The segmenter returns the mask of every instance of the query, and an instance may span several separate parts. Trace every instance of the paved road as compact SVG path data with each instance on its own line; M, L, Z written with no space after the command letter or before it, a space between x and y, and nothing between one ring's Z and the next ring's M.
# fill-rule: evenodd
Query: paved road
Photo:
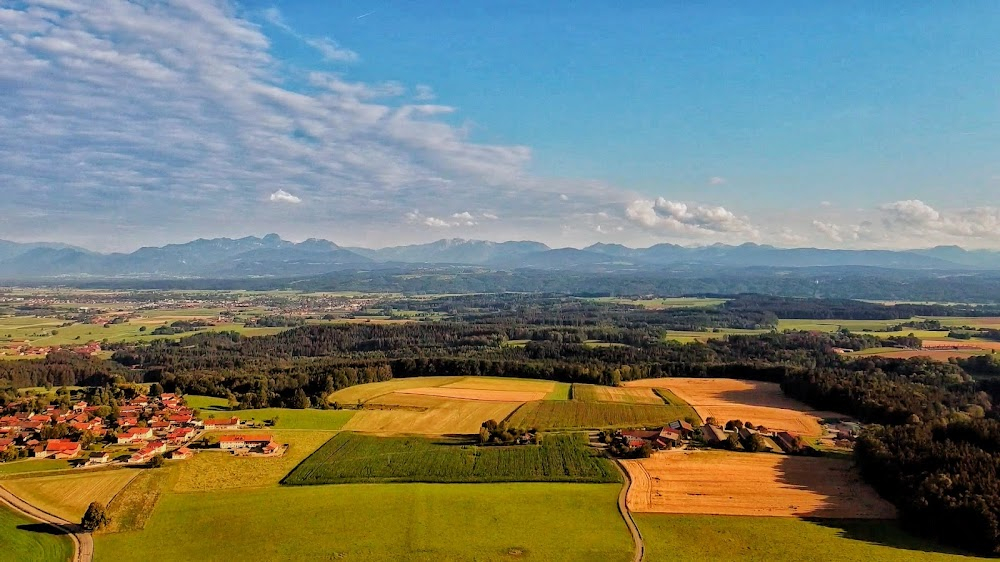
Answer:
M74 543L74 562L91 562L93 558L94 547L92 535L83 531L79 524L72 523L35 507L19 498L0 486L0 502L8 506L12 509L34 520L49 524L66 533Z
M618 502L619 510L632 536L635 547L633 562L642 562L645 557L645 547L643 539L639 530L627 506L627 494L632 482L631 478L626 470L617 459L613 459L614 464L624 478L624 485L619 495Z

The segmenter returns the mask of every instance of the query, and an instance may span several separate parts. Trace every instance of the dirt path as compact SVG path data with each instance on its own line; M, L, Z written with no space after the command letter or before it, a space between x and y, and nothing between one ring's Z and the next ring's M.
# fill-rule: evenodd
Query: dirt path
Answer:
M92 535L83 531L80 525L72 523L35 507L19 498L0 486L0 502L8 506L12 509L34 520L48 524L66 533L73 542L74 550L73 562L91 562L93 558L94 547Z
M642 562L645 557L645 547L643 539L627 505L627 497L632 481L629 473L621 464L617 459L613 459L614 463L616 467L624 478L624 484L618 498L618 504L619 510L632 536L635 547L633 562Z

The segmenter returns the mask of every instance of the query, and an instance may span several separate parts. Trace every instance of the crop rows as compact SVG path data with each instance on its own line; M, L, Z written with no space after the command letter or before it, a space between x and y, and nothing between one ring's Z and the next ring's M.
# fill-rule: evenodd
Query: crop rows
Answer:
M613 465L587 446L582 435L553 434L543 435L539 445L487 446L464 445L456 441L411 437L379 437L350 433L341 433L333 438L302 463L284 479L283 483L291 485L398 482L435 482L439 483L484 482L619 482L619 477Z

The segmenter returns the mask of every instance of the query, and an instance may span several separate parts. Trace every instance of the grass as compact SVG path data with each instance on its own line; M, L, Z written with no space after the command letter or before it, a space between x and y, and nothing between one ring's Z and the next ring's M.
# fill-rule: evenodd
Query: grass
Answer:
M120 490L137 474L137 470L123 469L72 474L8 480L3 483L4 488L33 505L69 521L80 521L90 503L96 501L106 506L115 495Z
M185 399L190 407L201 410L202 417L213 416L218 419L236 416L245 421L252 421L262 424L266 421L278 419L273 426L276 429L328 430L340 430L354 415L354 411L336 410L269 408L249 410L229 410L226 399L203 396L187 395Z
M604 402L634 404L664 404L665 400L661 399L652 389L642 388L633 388L617 387L583 384L575 384L573 388L573 399L584 402Z
M555 389L548 394L545 398L545 400L569 400L571 397L571 391L572 385L569 383L557 382Z
M549 429L612 428L623 428L650 425L660 425L679 419L699 419L692 408L684 403L664 405L583 402L576 400L570 401L547 401L526 403L515 411L509 418L508 422L510 426L545 430Z
M648 562L727 561L769 562L775 560L794 562L805 562L821 559L827 562L877 561L882 562L922 562L987 560L960 556L955 552L923 539L906 534L895 521L846 521L828 520L816 522L794 518L758 517L692 516L635 514L635 518L646 544Z
M48 459L27 459L13 462L0 463L0 479L7 475L15 475L29 473L69 469L71 465L68 461L64 460Z
M219 450L208 450L197 453L193 458L178 463L170 469L176 471L171 486L173 491L184 492L215 490L227 490L262 487L277 485L283 477L333 436L334 432L324 431L277 430L272 432L276 441L289 444L288 450L282 457L236 457L227 452Z
M517 560L558 561L595 560L625 562L631 559L632 541L615 507L620 485L521 483L513 484L352 484L332 486L280 487L250 490L237 494L226 492L164 494L143 531L95 537L95 558L98 562L148 559L151 546L168 537L178 537L156 553L159 559L194 561L341 559L359 561L407 560L412 561L441 561L474 560L485 562Z
M0 506L0 553L0 562L63 562L72 558L73 548L71 541L64 536L56 535L51 527L39 524L32 520L23 517L4 507Z
M152 470L144 470L139 474L111 500L107 507L107 512L110 518L110 525L100 532L110 533L140 530L144 527L163 491L172 472L176 467L170 469Z
M583 435L559 434L542 435L541 445L499 446L482 447L449 440L435 440L417 437L375 437L341 432L297 467L282 483L293 485L406 482L470 483L477 482L578 482L609 483L620 482L619 474L609 459L598 456L587 444Z

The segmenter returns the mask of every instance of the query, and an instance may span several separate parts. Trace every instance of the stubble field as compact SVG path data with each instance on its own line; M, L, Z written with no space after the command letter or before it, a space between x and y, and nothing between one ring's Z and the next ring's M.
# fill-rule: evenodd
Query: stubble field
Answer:
M70 521L80 521L90 502L97 501L106 506L117 493L139 474L139 470L129 469L117 469L86 472L4 480L0 484L4 488L27 502L48 512Z
M823 418L844 416L830 412L817 411L783 394L778 384L733 379L693 378L663 378L631 381L624 385L633 388L665 388L674 393L677 397L691 405L703 420L713 416L720 423L736 419L764 426L771 430L782 430L805 436L820 436L823 432L819 422Z
M861 480L849 461L840 459L710 451L671 451L655 454L647 459L623 461L633 481L628 494L628 505L632 511L658 513L852 519L889 519L895 517L895 508L883 500Z

